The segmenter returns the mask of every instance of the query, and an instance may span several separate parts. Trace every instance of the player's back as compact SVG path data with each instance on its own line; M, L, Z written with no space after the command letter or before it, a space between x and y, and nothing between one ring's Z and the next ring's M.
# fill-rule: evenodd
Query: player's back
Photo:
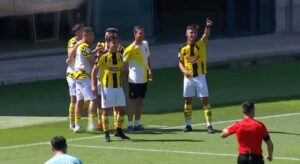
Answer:
M66 154L59 154L61 155L56 155L50 159L46 162L44 163L47 164L82 164L82 161L79 159L70 155Z

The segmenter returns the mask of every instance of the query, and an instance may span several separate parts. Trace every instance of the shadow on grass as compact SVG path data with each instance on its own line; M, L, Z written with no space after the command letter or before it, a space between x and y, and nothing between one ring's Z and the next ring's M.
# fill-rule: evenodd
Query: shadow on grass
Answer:
M183 132L183 129L173 128L175 129L162 129L150 128L143 131L130 133L129 134L137 135L150 134L158 134L156 135L165 134L182 134L186 132ZM190 133L196 132L203 133L207 133L207 130L205 129L192 129L194 130ZM214 129L214 133L220 133L221 131L222 130ZM187 132L186 134L188 134Z
M285 132L279 131L269 131L269 133L274 134L278 134L291 135L300 136L300 134L298 133Z
M136 142L204 142L204 140L190 139L132 139L129 141Z

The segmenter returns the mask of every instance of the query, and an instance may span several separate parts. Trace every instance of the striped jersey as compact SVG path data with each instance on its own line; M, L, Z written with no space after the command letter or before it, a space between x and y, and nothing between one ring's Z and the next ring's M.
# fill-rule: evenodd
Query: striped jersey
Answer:
M89 60L89 59L91 56L91 49L90 49L88 44L86 43L81 43L78 47L76 52L75 63L75 71L74 75L76 79L81 79L86 77L90 77L91 72L92 70L92 66Z
M113 53L108 51L104 51L97 63L97 65L102 73L100 74L102 74L100 78L101 80L102 87L107 88L118 88L122 87L121 80L121 76L123 68L123 64L122 55L119 51Z
M206 51L206 44L202 41L204 40L198 39L194 45L184 44L179 50L178 57L181 62L183 62L185 69L187 69L188 70L191 77L196 77L207 73L207 64L206 60L207 56Z

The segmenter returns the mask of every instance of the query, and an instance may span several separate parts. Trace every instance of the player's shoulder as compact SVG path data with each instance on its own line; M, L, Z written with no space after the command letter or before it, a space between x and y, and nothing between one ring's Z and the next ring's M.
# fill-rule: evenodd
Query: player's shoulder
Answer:
M179 52L180 52L187 47L187 45L189 44L186 43L182 44L179 48Z
M134 51L134 45L135 47L134 43L132 43L126 47L124 51L124 53L128 53L132 51L133 49Z
M73 38L69 39L68 43L71 44L76 44L77 42L76 38L75 37L71 37Z
M148 41L144 40L143 39L142 44L143 44L147 46L149 46Z

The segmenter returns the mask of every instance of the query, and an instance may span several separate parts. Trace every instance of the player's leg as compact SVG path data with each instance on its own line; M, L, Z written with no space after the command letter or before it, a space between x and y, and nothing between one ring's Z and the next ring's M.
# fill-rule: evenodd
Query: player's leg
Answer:
M87 130L90 131L95 131L96 129L97 116L96 111L97 105L97 101L96 97L93 93L91 89L91 79L89 78L85 78L81 80L82 82L82 89L84 97L87 100L89 100L88 117L88 123Z
M103 108L102 117L103 131L105 135L105 140L106 142L110 142L109 127L109 117L108 119L109 110L112 108Z
M97 104L97 114L98 122L97 129L99 130L103 130L102 121L102 110L103 112L101 105L101 94L102 90L101 83L98 82L97 89L98 89Z
M197 96L200 97L200 100L203 106L203 110L207 125L207 129L208 133L213 133L212 122L212 114L211 107L209 103L208 98L209 94L208 93L208 89L206 81L205 75L203 75L198 78L197 79L198 86L197 89Z
M114 122L114 127L116 130L118 122L118 118L120 114L119 115L119 111L114 108L113 109L113 116L114 120L113 118Z
M134 130L136 131L140 131L144 130L144 128L140 123L142 112L142 108L144 99L146 94L147 88L147 83L143 83L145 84L138 84L138 86L136 90L136 94L138 98L137 99L136 109L135 116L135 123Z
M75 126L73 131L75 132L79 132L81 129L81 118L82 110L84 102L84 97L82 93L80 82L79 80L76 80L76 98L77 102L76 100L75 113Z
M114 108L117 112L118 114L116 127L115 136L124 139L129 139L129 137L125 135L122 129L124 122L124 118L125 112L123 108L121 108L126 106L125 97L124 93L122 88L116 88L114 89L115 93L114 92L116 98L114 103L115 107Z
M128 118L128 123L127 130L129 133L134 131L133 124L133 113L137 103L137 97L135 91L136 85L132 83L129 83L129 101L127 110Z
M184 115L186 127L185 126L184 132L188 132L192 131L192 104L193 98L195 95L195 87L193 83L193 79L191 78L184 78L183 96L185 101L184 102Z
M76 84L74 79L70 77L67 77L67 80L69 88L70 102L69 107L69 111L68 109L69 113L68 117L69 119L69 127L72 131L75 125L75 114L76 98Z

